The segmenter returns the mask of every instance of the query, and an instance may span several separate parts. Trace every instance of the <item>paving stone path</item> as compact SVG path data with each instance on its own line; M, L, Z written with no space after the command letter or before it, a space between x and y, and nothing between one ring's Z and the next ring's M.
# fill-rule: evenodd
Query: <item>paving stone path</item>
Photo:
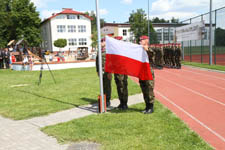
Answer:
M32 119L16 121L4 118L0 116L0 150L75 150L79 149L80 150L99 149L99 145L94 143L90 143L84 142L80 143L76 143L72 145L60 145L55 138L47 136L47 135L40 131L40 128L47 126L65 122L87 116L93 114L97 114L98 109L96 104L83 106L59 112L45 116L33 118ZM129 97L128 105L131 105L139 103L144 102L142 94L137 94ZM120 100L116 99L116 100L111 101L112 108L118 106Z

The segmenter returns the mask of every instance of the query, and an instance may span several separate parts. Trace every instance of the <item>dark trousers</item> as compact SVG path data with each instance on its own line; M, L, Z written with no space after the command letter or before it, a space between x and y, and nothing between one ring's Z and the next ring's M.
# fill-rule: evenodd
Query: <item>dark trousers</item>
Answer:
M9 69L10 59L5 59L6 70L7 69Z
M108 78L108 73L104 73L103 76L103 87L104 93L106 96L106 101L110 101L111 97L111 79Z
M4 66L3 59L0 59L0 69L3 69Z
M154 102L155 97L154 92L154 80L139 80L140 85L143 95L146 105L147 107L149 104L153 104Z
M114 74L114 77L117 88L118 96L121 104L127 104L128 100L128 87L127 89L128 85L128 81L127 83L128 76L126 75Z

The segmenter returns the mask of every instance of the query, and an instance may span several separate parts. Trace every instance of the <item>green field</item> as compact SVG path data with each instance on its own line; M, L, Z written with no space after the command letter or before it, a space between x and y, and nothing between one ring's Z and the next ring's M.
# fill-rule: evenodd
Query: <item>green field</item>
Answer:
M211 150L213 149L202 140L196 133L192 131L178 118L170 111L164 107L156 100L155 107L155 112L150 115L146 115L140 112L144 108L144 104L140 104L129 107L128 111L122 112L123 111L113 110L112 112L98 115L93 115L79 119L73 120L69 122L43 128L42 131L46 133L51 136L56 137L59 142L63 143L67 143L85 141L90 141L98 143L102 145L101 149L106 150Z
M184 49L184 53L185 57L187 54L189 57L190 53L193 55L200 55L201 53L201 46L192 46L191 48L189 47L185 47ZM225 54L225 47L219 46L215 47L213 47L213 53L216 52L216 54ZM209 54L209 46L202 46L202 54Z
M189 62L183 61L182 64L191 66L203 68L217 70L221 71L225 71L225 66L219 65L212 65L201 63L203 64L194 62Z
M99 94L99 79L95 70L95 68L83 68L81 69L69 69L65 70L53 71L57 84L54 84L49 71L44 71L41 85L39 87L37 84L39 76L39 72L19 71L4 70L0 70L0 81L1 85L0 92L0 115L17 120L30 118L37 116L45 115L59 111L72 108L78 106L97 102L97 97ZM129 96L141 92L140 87L135 83L129 79ZM117 98L117 93L115 83L112 79L112 98Z

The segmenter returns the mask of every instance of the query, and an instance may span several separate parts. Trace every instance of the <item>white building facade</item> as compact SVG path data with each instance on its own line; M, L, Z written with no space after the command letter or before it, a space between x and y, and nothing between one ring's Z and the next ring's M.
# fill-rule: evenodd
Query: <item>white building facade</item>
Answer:
M103 27L101 29L101 33L104 37L106 35L121 36L123 39L123 41L132 41L134 40L134 36L132 32L130 32L130 26L129 24L112 23L105 23Z
M53 15L47 19L44 20L41 25L41 33L43 42L42 43L42 48L46 50L50 50L51 52L64 51L75 51L79 48L84 48L88 49L88 52L91 52L91 42L92 44L91 35L91 20L92 18L83 13L75 11L69 8L66 8L61 12ZM54 46L54 41L58 40L56 39L66 39L67 41L67 46L64 46L66 47L60 49Z

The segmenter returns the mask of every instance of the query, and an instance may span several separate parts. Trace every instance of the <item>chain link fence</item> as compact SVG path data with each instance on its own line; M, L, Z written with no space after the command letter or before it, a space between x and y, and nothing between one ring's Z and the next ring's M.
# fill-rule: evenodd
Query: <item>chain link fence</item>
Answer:
M205 25L205 29L203 32L203 36L202 40L198 40L186 41L182 42L183 48L183 57L184 61L196 62L201 63L208 63L209 65L209 54L210 50L209 45L209 40L210 24L209 17L210 13L206 13L199 16L182 21L181 23L185 24L189 24L197 22L204 21ZM222 8L212 11L212 36L213 42L212 40L213 48L213 64L218 65L225 65L225 14L225 7L222 7Z

